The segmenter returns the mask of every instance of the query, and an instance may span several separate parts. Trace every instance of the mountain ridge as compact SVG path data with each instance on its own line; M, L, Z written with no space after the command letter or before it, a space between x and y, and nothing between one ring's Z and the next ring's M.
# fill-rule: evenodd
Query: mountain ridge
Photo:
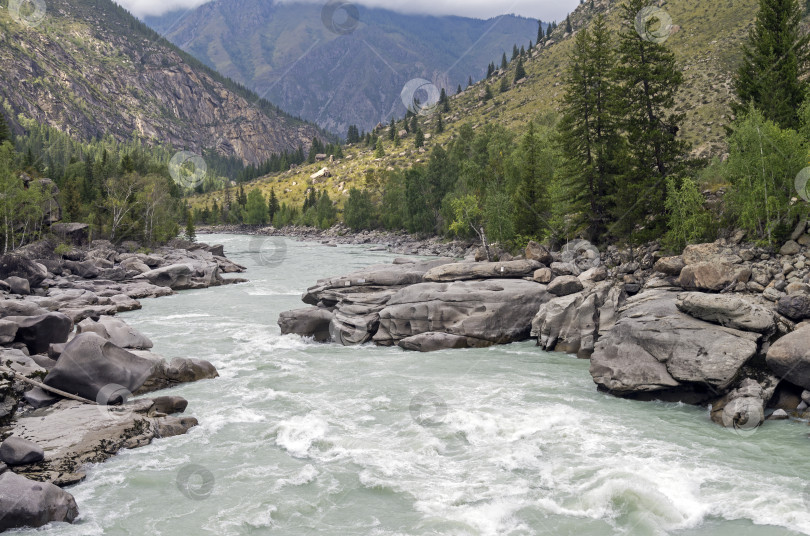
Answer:
M477 79L485 75L487 63L499 61L502 51L510 55L513 44L527 46L537 35L537 20L508 15L486 20L451 16L405 15L382 9L359 6L357 20L342 21L347 26L334 33L324 24L321 6L317 4L269 3L258 0L236 0L226 4L214 0L189 12L176 12L159 17L148 17L143 19L157 31L165 32L167 38L208 65L259 93L289 112L315 122L331 131L344 134L351 124L369 130L379 123L404 115L405 108L400 99L400 91L410 79L423 78L453 94L458 84L465 85L470 76Z
M136 136L154 143L168 144L200 153L205 149L213 149L225 156L236 156L249 163L260 163L276 153L295 150L300 146L308 147L314 136L330 141L333 136L314 126L286 114L246 89L214 72L164 40L121 7L108 0L51 0L45 18L37 25L26 25L13 20L6 9L0 11L0 59L5 67L7 83L0 87L0 98L8 116L15 124L17 113L60 129L79 139L90 139L109 134L121 141Z

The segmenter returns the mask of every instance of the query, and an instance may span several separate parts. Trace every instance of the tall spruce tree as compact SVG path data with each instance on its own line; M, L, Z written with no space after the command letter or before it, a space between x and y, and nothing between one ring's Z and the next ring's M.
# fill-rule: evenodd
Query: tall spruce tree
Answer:
M809 36L803 34L800 27L804 10L798 0L760 0L757 18L743 47L743 60L735 78L735 88L738 100L734 105L734 111L739 115L745 113L751 103L762 112L765 118L773 121L783 128L797 128L799 124L797 111L804 99L807 88L805 80L810 60Z
M537 37L536 41L538 45L544 41L545 37L545 32L543 28L543 24L541 20L538 20L538 28Z
M635 30L636 15L644 8L653 4L651 0L629 0L620 8L624 26L619 35L617 76L620 113L629 149L628 159L618 185L614 229L621 234L629 234L637 224L646 231L634 238L638 241L661 235L665 226L665 200L667 193L666 177L682 174L687 146L677 135L684 115L672 112L677 92L683 81L683 75L676 65L674 54L662 43L658 43ZM652 28L657 22L654 17L646 23Z
M620 134L615 104L617 95L613 77L616 66L616 59L610 34L603 16L599 15L594 21L591 30L584 28L576 35L565 81L566 87L563 103L563 116L559 125L559 139L563 157L561 173L565 186L571 193L571 207L578 216L577 226L584 229L590 241L602 241L608 229L616 185L616 177L625 147Z
M518 59L514 79L515 84L520 80L526 76L526 74L523 63L523 59Z
M5 119L4 114L0 111L0 143L1 145L4 141L11 140L11 134L10 129Z

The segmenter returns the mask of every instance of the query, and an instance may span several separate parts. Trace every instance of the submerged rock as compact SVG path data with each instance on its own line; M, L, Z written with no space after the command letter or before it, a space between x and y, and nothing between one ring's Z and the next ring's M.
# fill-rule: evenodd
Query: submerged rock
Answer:
M278 323L282 335L289 334L294 334L306 337L313 337L316 341L323 342L331 340L330 326L335 313L327 309L318 307L311 307L304 309L300 309L282 312L279 316Z

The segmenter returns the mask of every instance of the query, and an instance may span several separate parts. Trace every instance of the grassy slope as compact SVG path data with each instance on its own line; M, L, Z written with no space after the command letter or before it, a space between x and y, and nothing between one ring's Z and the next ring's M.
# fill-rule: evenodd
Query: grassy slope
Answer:
M680 93L677 109L687 114L682 134L693 146L696 152L704 156L721 154L725 151L723 126L730 122L731 76L740 57L740 45L755 17L757 6L756 0L720 0L716 3L697 0L670 0L664 7L680 30L667 40L684 72L685 83ZM428 150L436 143L445 143L465 121L477 126L496 121L518 133L530 119L557 109L562 95L562 78L573 40L562 36L563 28L558 28L554 44L536 52L533 58L525 66L529 80L502 94L497 91L501 81L497 77L488 81L496 98L485 104L480 102L479 93L487 82L480 82L451 100L452 113L444 118L445 132L428 140L424 147ZM328 188L332 198L345 199L349 187L363 187L364 170L369 169L404 168L426 159L426 154L413 149L413 140L403 139L399 148L393 148L385 138L386 158L375 160L373 149L349 147L344 150L346 158L328 166L333 175L315 186L319 189ZM247 190L258 187L266 196L273 187L281 201L300 205L311 182L309 176L321 168L323 164L315 164L262 178L246 186ZM612 28L618 29L619 2L597 2L594 10L582 6L571 16L575 29L586 23L595 13L604 12ZM214 192L192 199L193 206L209 205L214 198L222 201L222 192ZM433 132L435 119L428 118L423 126L424 132ZM512 79L514 66L504 75Z

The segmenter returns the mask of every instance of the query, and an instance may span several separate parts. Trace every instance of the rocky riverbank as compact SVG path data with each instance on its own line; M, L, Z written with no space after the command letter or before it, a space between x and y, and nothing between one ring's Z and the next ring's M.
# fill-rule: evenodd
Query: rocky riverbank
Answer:
M132 242L117 246L100 239L87 244L80 224L66 224L63 236L76 244L57 255L54 242L42 241L0 258L0 422L3 441L0 448L0 530L23 526L38 527L53 521L74 522L79 512L75 501L62 487L82 481L85 464L101 462L123 449L148 445L152 440L185 433L198 423L193 417L182 416L188 401L176 396L130 398L178 384L217 377L218 373L210 362L193 358L166 359L152 351L153 343L143 334L111 315L140 308L140 299L170 295L179 290L202 288L244 281L236 278L223 278L221 274L241 272L245 269L225 258L222 247L174 240L169 246L147 251Z
M531 242L521 258L497 262L476 262L468 249L464 263L450 257L422 262L405 259L317 282L302 298L310 307L280 314L281 331L343 344L375 343L422 351L489 346L534 338L543 350L565 352L591 361L590 372L598 388L619 397L710 405L713 421L736 430L754 430L767 419L810 419L810 236L803 221L779 252L743 243L743 233L709 244L689 246L679 256L665 256L655 244L623 251L613 246L602 252L584 240L571 242L559 252Z
M354 245L375 245L379 250L404 255L431 256L463 258L478 254L478 246L465 240L447 240L439 237L414 235L403 231L394 232L374 230L354 231L339 223L324 231L313 227L291 226L278 229L272 226L264 227L237 225L204 226L197 229L198 234L218 233L225 234L240 234L266 236L281 236L303 241L319 242L327 246L335 246L339 244ZM504 251L500 254L507 255Z

